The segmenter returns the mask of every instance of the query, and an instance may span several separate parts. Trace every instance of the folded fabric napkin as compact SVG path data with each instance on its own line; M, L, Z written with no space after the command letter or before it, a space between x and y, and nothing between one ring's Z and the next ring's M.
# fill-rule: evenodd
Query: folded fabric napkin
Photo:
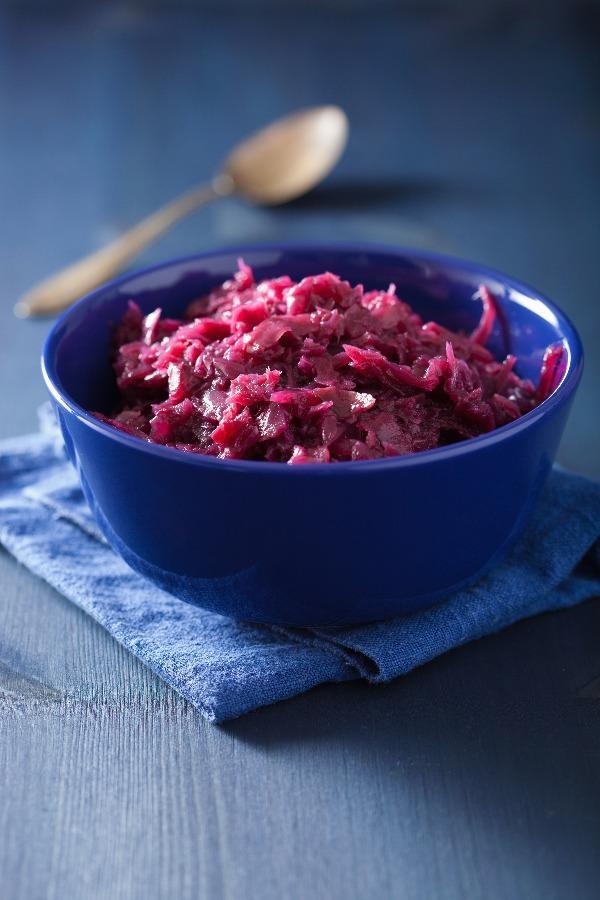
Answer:
M600 593L600 485L555 468L524 536L505 562L474 585L428 610L381 623L349 628L305 629L258 626L237 622L179 601L132 571L106 544L86 505L74 472L64 456L56 429L46 411L41 433L0 442L0 541L20 561L96 619L109 632L213 722L222 722L261 706L296 695L321 683L362 677L380 683L407 672L454 647L499 630L520 619L548 610L571 606Z

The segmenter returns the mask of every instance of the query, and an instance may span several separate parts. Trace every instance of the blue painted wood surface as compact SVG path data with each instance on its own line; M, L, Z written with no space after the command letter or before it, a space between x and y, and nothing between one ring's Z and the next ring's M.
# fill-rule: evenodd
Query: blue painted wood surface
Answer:
M0 552L0 896L10 898L282 898L593 898L600 878L600 605L596 603L523 623L500 635L469 645L384 688L352 684L327 687L215 729L78 611ZM165 12L115 4L29 13L19 6L0 9L0 435L31 430L43 393L36 356L48 323L14 321L11 305L31 283L115 235L147 211L211 173L232 143L257 125L304 104L332 101L345 105L353 125L351 144L339 170L320 191L286 209L266 211L227 201L196 214L143 256L140 264L217 245L285 238L362 238L448 250L507 270L543 289L572 315L589 346L586 376L560 458L577 471L600 475L597 415L599 311L596 293L599 122L595 104L593 22L588 5L574 4L538 17L502 2L431 15L355 12Z

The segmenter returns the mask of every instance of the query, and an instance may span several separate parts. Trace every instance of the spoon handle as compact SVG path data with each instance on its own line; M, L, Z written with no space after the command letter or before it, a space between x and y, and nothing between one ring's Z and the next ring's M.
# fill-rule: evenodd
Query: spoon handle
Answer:
M52 314L66 308L79 298L115 275L125 267L127 263L181 219L199 207L233 191L233 184L227 176L218 176L211 183L195 189L157 210L108 245L76 262L40 283L23 296L15 306L15 314L21 317Z

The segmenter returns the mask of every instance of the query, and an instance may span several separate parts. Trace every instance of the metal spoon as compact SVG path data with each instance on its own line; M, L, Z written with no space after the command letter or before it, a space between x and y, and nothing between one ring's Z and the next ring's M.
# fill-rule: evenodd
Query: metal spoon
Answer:
M236 147L225 161L221 171L209 184L197 188L168 204L146 218L109 245L75 263L40 283L21 298L15 306L15 314L21 317L54 313L67 307L80 297L115 275L134 257L182 218L201 206L221 197L237 194L254 203L269 205L281 204L302 195L323 179L336 164L344 149L348 134L348 123L345 113L337 106L320 106L301 111L281 119L251 136Z

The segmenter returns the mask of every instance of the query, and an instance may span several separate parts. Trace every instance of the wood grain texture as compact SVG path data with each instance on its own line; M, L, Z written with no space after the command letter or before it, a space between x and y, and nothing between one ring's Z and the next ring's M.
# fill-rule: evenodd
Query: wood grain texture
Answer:
M4 621L0 683L0 895L21 898L80 896L93 898L194 897L274 898L287 897L480 897L517 898L593 898L600 870L596 850L600 839L600 708L578 698L578 689L597 671L600 604L590 602L579 609L541 617L452 653L392 685L374 688L359 684L326 687L219 728L206 724L194 709L125 652L97 625L2 554L0 560Z
M0 551L0 897L4 900L161 900L167 898L406 900L595 900L600 879L600 709L595 688L600 678L600 603L537 618L449 654L389 686L331 685L218 728L210 725L83 614ZM446 248L513 271L559 299L585 332L595 333L599 306L586 300L596 276L595 150L598 142L590 75L594 60L588 36L569 18L553 29L526 18L505 21L501 32L481 15L428 22L384 15L266 17L146 12L109 4L55 15L0 11L0 192L4 214L0 219L0 434L34 428L36 404L44 397L36 357L47 323L13 321L11 305L31 283L109 239L144 213L208 174L236 138L277 114L314 102L340 102L354 125L352 143L338 174L322 192L288 209L267 212L226 201L176 229L143 262L220 244L288 238L363 238ZM562 461L582 471L597 472L595 354L562 453Z

